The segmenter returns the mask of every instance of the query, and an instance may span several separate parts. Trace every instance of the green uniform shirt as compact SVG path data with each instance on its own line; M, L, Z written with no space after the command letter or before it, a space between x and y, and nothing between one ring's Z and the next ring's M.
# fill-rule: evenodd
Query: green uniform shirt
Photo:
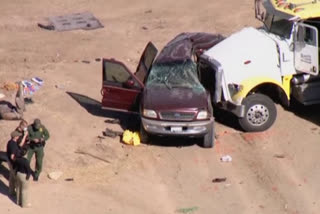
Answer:
M39 139L40 141L41 137L44 141L47 141L48 140L50 136L48 131L42 124L38 130L34 129L33 125L29 125L28 128L29 137L30 141L32 141L36 139Z

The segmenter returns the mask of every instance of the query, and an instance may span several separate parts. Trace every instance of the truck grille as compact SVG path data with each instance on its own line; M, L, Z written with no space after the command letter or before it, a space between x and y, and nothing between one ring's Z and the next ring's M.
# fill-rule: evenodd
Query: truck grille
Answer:
M189 121L194 119L195 113L196 112L161 112L160 114L160 118L166 120L183 121Z

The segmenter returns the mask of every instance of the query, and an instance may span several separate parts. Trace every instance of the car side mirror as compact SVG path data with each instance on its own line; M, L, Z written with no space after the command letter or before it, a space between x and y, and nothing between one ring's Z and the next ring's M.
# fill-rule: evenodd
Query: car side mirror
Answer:
M128 88L133 88L134 86L134 81L132 79L128 79L125 83L125 86Z

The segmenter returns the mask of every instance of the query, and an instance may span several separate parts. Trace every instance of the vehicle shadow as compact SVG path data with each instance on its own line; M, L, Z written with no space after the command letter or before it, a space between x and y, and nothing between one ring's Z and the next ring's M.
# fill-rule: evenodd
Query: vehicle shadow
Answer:
M190 146L197 145L201 147L202 143L202 138L197 138L183 137L165 136L150 136L150 142L147 144L150 145L166 147L175 147L179 148L186 147Z
M106 119L105 122L108 123L115 123L119 124L122 129L125 130L135 131L139 131L140 129L141 120L139 115L130 113L113 111L109 110L105 110L101 108L101 102L98 101L87 96L72 92L65 92L84 108L89 113L95 116L103 117L107 118L111 118L114 120ZM152 136L151 139L150 145L162 146L167 147L180 147L191 146L196 144L201 146L202 142L202 138L193 138L171 137L164 137Z
M311 122L315 124L316 125L320 126L320 113L319 115L320 104L316 104L308 106L305 106L297 101L293 99L292 98L290 105L290 107L286 109L286 110L290 111L295 114L295 115Z
M222 109L216 108L214 108L214 113L215 121L229 127L234 129L238 131L243 131L239 124L238 119L235 115L228 111Z
M101 102L84 95L72 92L66 92L66 93L83 107L89 113L95 116L102 117L110 118L119 120L118 124L120 125L123 130L129 129L130 130L134 131L138 131L140 126L140 119L139 115L130 113L113 111L111 110L105 110L101 108ZM109 123L109 119L104 122Z

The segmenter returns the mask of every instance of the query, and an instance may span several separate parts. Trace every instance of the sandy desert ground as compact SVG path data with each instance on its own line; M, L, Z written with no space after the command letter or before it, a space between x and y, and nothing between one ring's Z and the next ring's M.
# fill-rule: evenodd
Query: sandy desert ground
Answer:
M34 118L40 118L50 131L51 137L45 149L44 169L39 182L31 182L30 196L32 201L32 208L24 209L17 206L8 196L7 165L3 164L0 168L0 213L76 213L80 214L95 213L135 214L146 213L197 213L201 214L222 213L227 214L242 213L246 214L263 213L316 214L320 209L320 174L319 141L320 135L318 106L305 108L299 106L289 112L278 105L278 118L275 124L270 130L260 133L242 133L232 118L226 116L221 112L216 112L216 128L217 140L214 149L205 149L198 146L196 141L176 139L158 138L148 145L143 144L137 147L128 146L121 143L119 138L111 138L99 139L106 127L121 131L122 127L116 124L105 124L106 119L120 116L126 124L126 116L99 110L101 79L101 62L95 62L96 58L115 58L126 63L129 68L134 70L146 43L151 40L160 49L178 33L202 31L222 34L227 36L247 26L259 27L260 23L255 20L253 0L218 0L214 1L202 0L153 1L141 0L130 1L126 0L76 0L36 1L0 0L0 84L28 79L35 76L42 78L45 82L44 86L33 95L34 104L28 105L25 117L30 123ZM104 28L88 31L81 30L61 32L49 31L40 28L36 25L49 16L79 12L90 11L103 23ZM4 151L10 132L18 125L17 121L0 121L0 149ZM47 172L62 171L63 175L56 182L47 178ZM223 163L218 159L225 154L232 155L233 161L229 163ZM213 178L226 177L226 183L212 183ZM12 92L1 90L9 99L13 99ZM77 151L85 151L92 155L77 154ZM77 95L81 98L79 103L71 95ZM91 62L83 64L83 60Z

